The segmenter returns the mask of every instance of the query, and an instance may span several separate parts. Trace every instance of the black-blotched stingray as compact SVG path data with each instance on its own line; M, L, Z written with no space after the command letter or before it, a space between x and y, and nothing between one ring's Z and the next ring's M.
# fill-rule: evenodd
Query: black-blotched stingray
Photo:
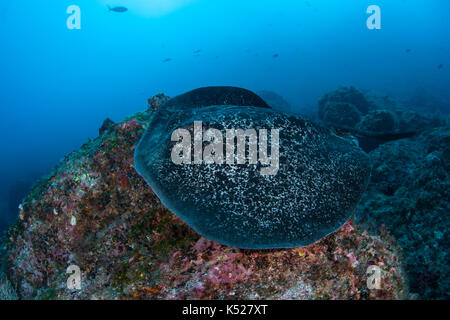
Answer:
M298 115L272 110L260 97L248 90L232 87L207 87L191 91L172 99L152 113L148 126L135 151L135 167L164 205L204 237L228 245L247 249L281 248L308 246L340 228L352 215L358 202L368 183L371 170L368 156L352 139L340 134L332 128L322 125Z

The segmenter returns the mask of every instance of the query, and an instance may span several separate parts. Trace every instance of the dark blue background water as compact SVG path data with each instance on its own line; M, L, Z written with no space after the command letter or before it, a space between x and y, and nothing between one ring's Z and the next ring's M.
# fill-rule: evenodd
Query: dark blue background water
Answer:
M61 157L98 135L98 129L107 116L118 122L126 116L146 108L146 98L160 92L175 95L200 86L213 85L236 85L256 91L266 89L282 94L300 113L315 108L316 102L324 93L344 84L391 94L405 100L418 86L426 89L441 100L450 100L449 86L450 80L450 22L448 16L450 2L446 0L357 0L336 1L230 0L165 1L174 5L170 10L155 10L144 0L105 1L101 0L2 0L0 4L0 63L1 145L0 174L3 180L0 186L0 228L16 216L16 206L31 183L42 174L47 173ZM367 7L372 4L380 5L382 17L382 30L367 30ZM67 30L67 7L74 4L81 8L81 30ZM127 6L130 10L125 13L109 12L105 4ZM439 63L445 66L438 70Z

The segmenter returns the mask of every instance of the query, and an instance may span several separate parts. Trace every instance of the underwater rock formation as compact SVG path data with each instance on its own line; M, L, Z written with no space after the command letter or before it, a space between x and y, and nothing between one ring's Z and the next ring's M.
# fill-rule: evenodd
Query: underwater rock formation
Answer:
M368 113L370 109L370 104L365 95L355 88L356 87L350 86L352 87L342 87L332 92L326 94L319 100L318 105L319 106L318 113L319 120L323 120L328 108L336 108L336 103L345 103L342 106L352 105L358 110L360 114L364 115ZM333 124L334 120L329 117L328 121L329 119ZM332 113L337 115L339 114L334 112Z
M398 130L397 121L395 115L391 112L387 110L374 110L369 112L366 116L364 116L358 124L357 128L364 131L373 132L393 132ZM411 128L406 127L401 129L403 131L415 131Z
M432 108L419 108L410 101L404 102L403 103L396 100L392 97L388 95L383 95L371 93L367 93L366 97L370 104L372 112L389 112L394 116L396 124L395 126L397 131L404 132L410 131L421 132L430 129L444 126L450 124L446 119L445 111L443 110ZM370 117L365 120L370 127L370 118L375 120L379 117ZM392 119L388 121L392 124Z
M450 243L449 233L450 227L450 130L448 126L437 129L424 131L421 135L410 139L400 140L382 145L369 154L373 165L371 181L367 191L363 196L357 210L358 221L363 223L370 229L376 229L383 224L395 237L402 248L406 259L406 269L409 275L411 291L426 299L450 299L450 267L449 263Z
M450 123L442 114L437 113L421 112L413 111L407 106L397 101L389 95L381 95L368 92L364 94L352 87L348 89L344 87L327 94L318 102L318 114L320 119L327 125L346 130L350 133L358 136L359 144L362 149L369 152L384 142L385 135L389 135L393 138L397 135L419 133L429 129L441 127ZM357 108L355 104L362 105L364 108ZM365 114L360 110L368 110ZM346 101L352 101L356 104L351 103ZM386 139L390 141L394 139Z
M16 300L18 299L17 294L12 286L10 282L5 275L4 275L2 271L0 271L0 301L9 300Z
M419 108L419 105L427 106L435 100L423 97L404 103L399 102L388 95L371 94L365 94L371 109L355 127L361 131L378 132L416 132L417 136L384 144L375 144L369 155L373 167L371 179L368 190L363 196L359 204L357 212L358 222L362 222L373 231L383 226L392 232L405 253L411 290L421 297L435 299L448 299L450 290L449 247L450 212L449 197L450 184L449 165L450 153L449 124L443 116L444 109L427 108ZM325 101L335 93L330 93L321 100Z
M48 177L40 181L24 201L17 222L10 230L7 237L7 276L20 297L30 299L243 299L393 299L408 297L401 265L401 256L393 238L386 233L375 237L350 221L337 232L306 248L275 250L242 250L218 244L201 237L186 224L165 208L144 180L135 172L133 152L145 129L150 114L143 112L116 124L103 135L85 144L81 149L66 156ZM382 269L381 290L368 290L366 270L370 265L377 265ZM81 291L66 288L67 269L72 264L81 269ZM152 105L151 109L158 109L160 105Z
M337 136L329 129L301 117L251 105L257 98L246 94L245 99L238 99L242 104L251 106L222 105L221 88L202 88L169 100L153 115L148 128L136 149L135 158L136 169L145 179L164 205L204 237L235 247L250 249L298 247L309 245L340 228L351 216L361 195L364 191L370 175L370 167L367 155L351 141ZM235 134L239 128L250 140L248 153L254 151L254 162L242 152L242 163L236 162L235 148L245 150L245 137L235 145ZM263 163L262 156L268 149L267 131L271 132L270 156L267 163ZM211 128L215 130L213 143L206 137ZM206 150L214 145L215 160L211 162L211 151ZM182 145L182 159L178 150L174 158L174 151ZM232 94L228 99L228 103L234 103ZM265 129L265 147L262 143ZM180 127L184 133L177 134ZM215 95L210 96L211 89ZM232 148L229 152L230 140Z
M357 123L359 123L361 119L361 114L358 110L353 104L342 102L328 102L323 108L323 115L322 120L327 124L349 127L355 127Z
M427 113L421 113L413 111L405 111L400 113L399 128L401 130L413 130L418 132L443 126L446 124L439 116Z
M161 93L160 94L156 94L155 96L148 98L147 103L148 101L148 111L154 111L158 110L158 108L169 100L170 100L170 98Z
M114 125L114 123L111 119L107 118L106 118L103 123L99 130L99 135L102 135Z

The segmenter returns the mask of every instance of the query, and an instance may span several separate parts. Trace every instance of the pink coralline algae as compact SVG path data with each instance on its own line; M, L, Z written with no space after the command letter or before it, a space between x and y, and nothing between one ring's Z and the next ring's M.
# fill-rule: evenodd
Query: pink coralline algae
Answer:
M148 101L149 109L153 111L157 110L161 105L169 100L169 97L168 97L163 94L158 94L148 99Z
M242 250L222 245L199 236L186 224L165 208L140 176L135 172L133 154L136 145L144 131L149 114L145 111L129 118L124 122L113 125L98 138L85 144L81 149L66 156L48 177L36 184L31 193L22 203L20 217L7 236L7 275L21 298L54 299L395 299L408 297L399 249L387 232L377 236L369 234L350 221L335 233L308 247L282 250ZM366 269L374 264L381 269L381 289L368 289ZM67 267L77 265L81 271L81 290L67 288ZM160 105L167 97L159 95L153 99L148 112Z

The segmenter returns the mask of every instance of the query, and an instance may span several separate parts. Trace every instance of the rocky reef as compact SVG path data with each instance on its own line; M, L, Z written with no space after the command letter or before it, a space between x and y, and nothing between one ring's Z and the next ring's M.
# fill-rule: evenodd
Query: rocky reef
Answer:
M417 293L420 297L430 299L448 299L450 291L450 267L449 263L450 241L449 235L450 225L450 162L450 130L447 126L426 131L414 138L401 140L382 145L370 153L373 165L371 182L360 203L358 210L358 220L368 226L369 229L374 229L383 224L390 230L405 253L406 269L409 276L411 291Z
M12 286L12 285L8 279L3 273L4 272L0 272L0 301L9 300L16 300L18 299L17 294L15 290Z
M326 94L318 101L318 118L328 123L353 127L362 119L360 118L369 112L370 106L369 102L366 98L363 93L362 93L354 87L342 87L334 91Z
M328 124L342 126L359 129L364 131L381 133L386 132L422 131L434 128L448 124L446 117L441 109L437 112L430 112L436 109L431 109L426 112L421 108L400 102L387 95L379 95L368 92L363 92L354 87L342 87L334 91L326 94L318 101L318 118Z
M402 103L389 96L370 93L363 93L355 88L343 88L327 94L318 102L319 117L326 122L339 123L347 109L340 106L350 103L354 104L361 114L360 121L354 125L346 124L366 132L400 132L415 131L416 136L383 144L369 153L372 164L372 174L371 181L357 209L356 220L370 230L375 231L381 228L387 228L393 235L404 252L407 273L411 291L424 299L449 299L450 289L449 245L450 215L450 164L450 130L448 121L445 115L446 109L434 99L418 98ZM429 107L430 100L435 102L438 107L434 108ZM334 114L333 118L327 119L327 115ZM360 110L368 111L364 116ZM330 113L329 108L335 108Z
M402 254L394 239L386 229L379 233L369 232L361 224L350 221L337 232L306 248L275 250L242 250L222 245L199 236L186 224L166 209L141 177L135 171L133 154L137 143L145 130L149 114L143 111L117 124L109 123L99 137L83 145L81 149L66 156L47 178L40 181L20 206L19 218L6 236L6 275L19 297L25 299L335 299L393 299L408 298L408 287L402 267ZM78 266L81 271L81 290L67 288L67 268L72 265ZM373 264L381 268L381 289L369 289L367 268ZM161 94L149 100L151 111L168 99Z
M355 217L336 232L309 247L278 250L242 250L222 245L199 236L186 224L164 207L135 169L133 154L137 143L148 125L149 111L141 112L118 123L106 121L99 137L85 144L81 149L70 154L44 179L37 183L21 205L18 220L9 230L2 249L6 251L3 267L5 275L0 273L0 298L45 299L401 299L406 298L449 299L450 285L449 251L450 167L450 129L441 116L411 109L389 97L364 93L354 88L342 88L325 96L320 102L327 108L353 104L360 118L353 126L359 129L376 132L413 130L419 132L416 136L383 144L369 153L372 169L371 181L356 210ZM367 285L367 267L377 265L382 269L380 290L370 290ZM67 267L77 265L81 271L81 290L67 288ZM149 99L149 110L158 109L168 98L162 94Z
M369 112L366 116L363 117L357 125L358 129L365 131L374 132L395 132L398 128L397 119L393 113L387 110L374 110Z

